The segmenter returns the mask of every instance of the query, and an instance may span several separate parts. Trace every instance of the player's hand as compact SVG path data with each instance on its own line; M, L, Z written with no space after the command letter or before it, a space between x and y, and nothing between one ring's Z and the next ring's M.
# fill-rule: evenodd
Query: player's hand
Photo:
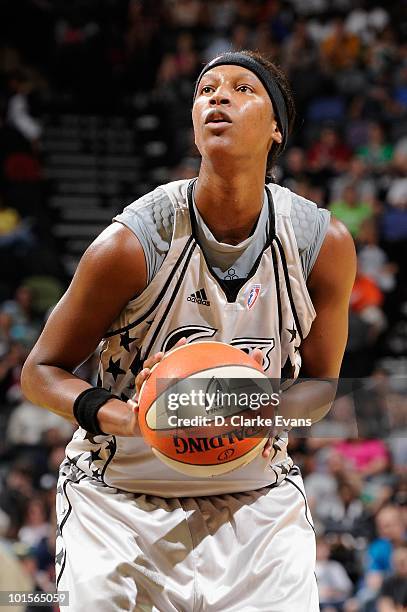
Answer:
M147 380L151 373L151 369L164 358L165 354L164 352L158 352L146 360L143 365L144 365L143 370L140 371L136 378L135 383L136 392L132 399L128 400L128 403L135 409L133 410L138 410L138 401L142 384ZM184 337L179 340L174 346L173 348L177 348L186 344L186 338Z
M144 363L144 368L137 376L135 382L136 391L134 396L126 402L116 399L111 399L98 410L98 420L100 428L107 434L117 435L127 437L141 436L141 433L138 422L138 401L141 388L144 382L150 375L152 367L160 362L164 356L164 352L159 352L147 359ZM186 344L186 338L181 338L173 348Z
M261 366L262 366L263 360L263 355L261 350L256 348L255 348L251 354L251 357ZM272 439L274 438L269 438L264 447L262 453L263 458L268 458L271 452L272 446Z

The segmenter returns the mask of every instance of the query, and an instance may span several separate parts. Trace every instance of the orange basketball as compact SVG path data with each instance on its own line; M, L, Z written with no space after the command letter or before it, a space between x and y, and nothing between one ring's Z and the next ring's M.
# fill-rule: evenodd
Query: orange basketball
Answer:
M256 361L238 348L219 342L202 342L187 345L174 349L166 354L162 361L152 368L151 375L142 386L139 399L139 422L142 435L159 459L174 469L198 477L209 477L223 474L249 463L262 449L273 427L272 404L276 405L278 395L273 393L270 381Z

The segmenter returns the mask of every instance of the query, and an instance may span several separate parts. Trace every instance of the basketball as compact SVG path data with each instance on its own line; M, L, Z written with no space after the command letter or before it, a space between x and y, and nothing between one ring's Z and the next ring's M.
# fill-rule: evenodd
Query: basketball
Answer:
M144 439L158 458L173 469L186 474L204 478L222 475L248 463L260 453L270 433L272 426L272 409L270 404L277 403L269 380L255 360L239 349L220 342L200 342L178 347L167 353L162 360L152 368L151 374L141 388L139 399L139 426Z

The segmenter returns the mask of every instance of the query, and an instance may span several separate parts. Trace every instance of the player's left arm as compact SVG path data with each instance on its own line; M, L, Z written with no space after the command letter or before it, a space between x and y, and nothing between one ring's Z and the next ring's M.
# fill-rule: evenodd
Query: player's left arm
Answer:
M301 353L302 361L301 376L317 378L338 378L348 336L348 318L350 297L356 274L356 254L353 239L343 224L332 217L328 230L314 266L308 279L307 286L316 312L316 316L309 333L301 345Z
M330 225L307 284L316 313L310 332L301 345L301 355L302 359L301 378L308 378L293 386L282 394L279 411L285 418L296 419L309 419L314 423L324 417L328 412L335 397L338 378L347 341L349 303L356 272L356 255L353 240L344 225L336 219L331 219ZM269 457L271 445L269 440L263 451L263 456Z

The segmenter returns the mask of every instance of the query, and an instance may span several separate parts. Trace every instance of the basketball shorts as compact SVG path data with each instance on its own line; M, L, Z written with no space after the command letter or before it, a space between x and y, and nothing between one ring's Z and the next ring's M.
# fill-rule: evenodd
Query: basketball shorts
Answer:
M317 612L319 608L315 573L315 538L299 469L293 468L281 485L242 493L200 497L165 498L143 494L128 493L108 486L85 475L66 459L62 464L57 492L57 521L56 574L58 591L68 591L70 604L62 609L68 612L117 612L121 611L198 612Z

